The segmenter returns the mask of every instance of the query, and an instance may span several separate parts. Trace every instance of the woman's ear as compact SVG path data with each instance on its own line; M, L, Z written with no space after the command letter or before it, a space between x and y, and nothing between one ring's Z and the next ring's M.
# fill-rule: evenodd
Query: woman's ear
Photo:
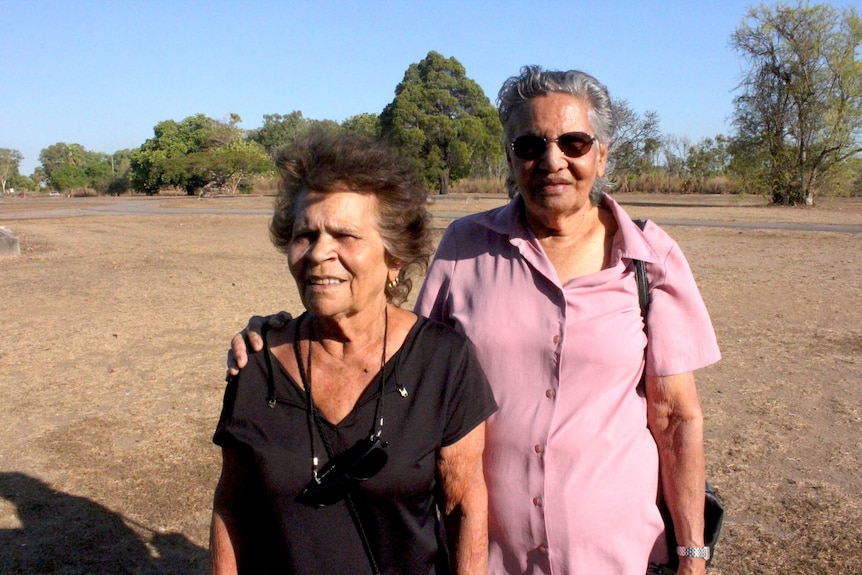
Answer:
M388 269L387 272L387 282L392 282L397 281L403 265L401 261L390 254L388 250L385 253L385 261Z
M597 162L596 171L597 177L603 177L606 169L608 153L608 149L607 145L597 141L599 149L599 153L597 155Z
M397 283L398 279L399 279L401 270L400 266L398 267L390 267L388 272L388 276L387 278L390 283Z

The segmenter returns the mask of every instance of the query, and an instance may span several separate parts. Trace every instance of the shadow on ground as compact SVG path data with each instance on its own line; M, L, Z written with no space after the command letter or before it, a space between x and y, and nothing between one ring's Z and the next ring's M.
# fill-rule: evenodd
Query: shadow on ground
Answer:
M56 491L38 479L16 472L1 472L0 477L0 504L7 502L15 508L20 526L0 529L0 573L77 575L82 574L104 575L111 574L155 575L205 573L207 566L207 550L192 543L181 533L157 533L140 527L142 534L130 527L130 522L118 514L88 499Z

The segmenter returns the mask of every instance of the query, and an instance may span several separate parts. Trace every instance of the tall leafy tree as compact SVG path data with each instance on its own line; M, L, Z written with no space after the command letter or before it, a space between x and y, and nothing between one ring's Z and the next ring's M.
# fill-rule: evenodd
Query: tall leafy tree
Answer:
M183 166L188 174L194 174L210 186L224 190L228 193L235 194L245 186L249 185L250 178L254 175L273 171L274 167L264 148L260 144L244 139L237 139L224 146L186 156Z
M342 122L341 127L348 131L373 139L379 139L381 136L381 124L379 115L371 113L362 113L350 117Z
M24 158L20 151L12 149L0 148L0 184L2 184L2 193L6 193L8 182L18 175L19 171L20 163Z
M49 179L50 186L54 189L62 192L83 189L87 187L90 180L85 167L70 164L59 167L53 170Z
M126 149L122 149L114 152L109 159L111 171L111 176L109 182L105 191L112 195L117 195L128 192L131 188L131 164L132 150Z
M154 126L154 137L146 141L131 157L131 182L134 188L153 195L165 187L180 187L191 195L208 186L225 187L232 192L236 191L246 177L252 174L270 171L272 167L262 147L246 140L245 133L237 125L242 121L238 115L232 113L226 122L218 121L201 114L185 118L180 123L169 119Z
M306 131L311 124L311 120L304 118L301 111L294 111L287 115L275 114L268 114L263 116L264 123L261 127L250 132L249 139L262 145L271 157L281 148L294 142L297 136Z
M689 147L685 163L686 171L700 184L708 178L726 174L731 160L730 148L730 141L728 137L723 135L718 135L714 138L703 138L694 145Z
M47 176L45 172L43 167L40 165L35 168L33 174L31 174L30 179L33 183L34 187L38 189L44 183L47 181Z
M157 193L162 187L177 186L193 190L204 185L187 176L184 168L183 161L186 155L204 150L211 142L212 128L215 121L202 114L185 118L181 123L174 120L166 120L159 123L154 127L154 136L146 141L131 156L131 181L134 188L150 195Z
M48 185L58 191L65 191L88 188L101 192L107 191L113 176L110 156L106 154L87 150L80 144L70 144L59 142L41 150L39 158Z
M87 161L83 167L88 186L99 192L106 192L111 182L112 177L111 156L107 154L98 152L87 152Z
M401 83L396 87L394 100L386 106L380 117L382 136L416 164L419 173L429 186L439 186L441 193L445 193L450 182L471 175L485 175L501 165L503 158L501 146L502 130L494 107L476 82L467 77L465 68L454 58L446 58L432 50L422 61L410 65Z
M55 171L68 166L74 166L82 168L86 162L87 151L81 144L68 144L64 142L59 142L40 150L39 160L49 181Z
M784 204L813 204L815 195L822 181L850 158L862 151L862 67L858 55L862 41L862 22L854 8L839 10L829 5L800 3L792 7L781 2L773 6L762 5L752 8L732 37L732 45L747 59L748 67L735 100L734 122L738 132L734 146L734 165L745 173L752 186L770 193L774 202Z

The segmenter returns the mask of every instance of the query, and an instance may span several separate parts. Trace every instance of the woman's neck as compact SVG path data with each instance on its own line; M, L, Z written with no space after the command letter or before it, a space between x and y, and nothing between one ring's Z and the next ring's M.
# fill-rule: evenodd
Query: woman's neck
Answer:
M353 356L364 354L370 349L378 348L382 345L386 324L387 304L380 306L379 313L366 313L337 319L327 318L309 314L309 325L306 337L315 344L320 346L326 353L334 358L343 359Z
M612 213L605 208L594 207L589 211L576 213L566 218L557 220L554 226L531 224L529 218L527 222L556 272L561 285L572 279L600 271L610 264L614 236L617 230L617 225Z
M539 241L576 241L580 238L590 234L601 224L600 208L589 205L576 211L564 213L543 211L535 213L525 209L525 217L526 223Z

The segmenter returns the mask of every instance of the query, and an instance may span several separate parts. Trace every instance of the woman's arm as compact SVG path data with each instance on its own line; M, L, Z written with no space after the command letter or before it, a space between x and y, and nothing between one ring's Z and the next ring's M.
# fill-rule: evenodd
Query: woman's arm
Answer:
M210 575L236 575L238 571L238 559L239 555L237 529L234 514L236 499L236 491L239 485L239 479L242 472L237 451L223 447L222 451L223 461L221 474L214 495L210 539Z
M444 520L453 572L458 575L478 574L486 575L488 562L488 499L482 464L482 455L485 439L485 426L484 421L463 438L451 445L441 448L438 457L437 466L442 488Z
M671 513L678 545L689 547L703 547L704 515L705 463L703 440L703 416L697 393L693 371L681 374L662 377L647 376L646 387L648 424L658 447L661 482L664 498ZM706 569L706 561L698 558L680 558L677 575L704 574ZM674 554L676 549L668 549L669 553Z

